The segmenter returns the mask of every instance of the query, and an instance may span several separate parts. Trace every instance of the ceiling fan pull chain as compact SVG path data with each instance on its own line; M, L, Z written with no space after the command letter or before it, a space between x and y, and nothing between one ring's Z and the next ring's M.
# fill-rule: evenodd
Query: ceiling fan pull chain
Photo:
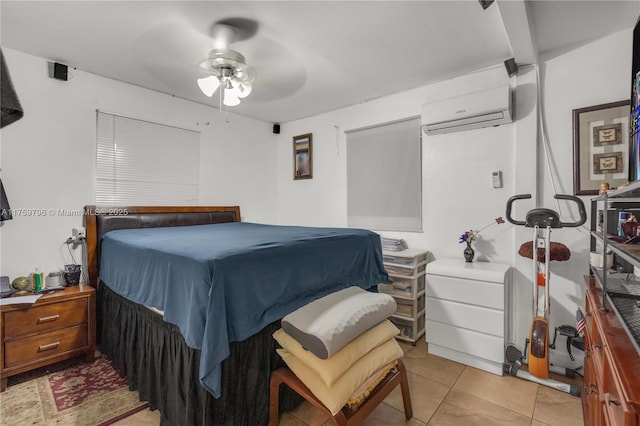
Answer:
M224 89L225 88L221 87L219 91L219 105L220 113L222 113L223 97L223 93ZM220 86L222 86L222 84L221 82Z

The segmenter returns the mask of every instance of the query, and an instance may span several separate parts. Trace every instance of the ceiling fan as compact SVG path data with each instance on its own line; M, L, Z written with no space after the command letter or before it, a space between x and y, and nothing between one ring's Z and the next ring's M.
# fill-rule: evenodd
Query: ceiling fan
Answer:
M229 44L252 37L257 32L257 22L241 18L229 18L214 23L211 28L211 33L214 43L214 47L209 53L209 57L200 63L199 67L204 76L196 80L201 91L208 97L212 97L216 90L220 89L221 105L236 106L240 104L240 99L246 98L252 92L252 84L256 76L254 69L246 64L246 59L241 53L229 48Z

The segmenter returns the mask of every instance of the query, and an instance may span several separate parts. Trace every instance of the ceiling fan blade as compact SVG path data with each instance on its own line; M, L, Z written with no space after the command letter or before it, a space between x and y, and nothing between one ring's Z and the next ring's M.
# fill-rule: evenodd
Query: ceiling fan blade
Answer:
M151 67L159 65L178 65L193 66L197 68L197 64L205 58L213 47L213 42L209 36L198 31L185 23L174 22L159 25L144 33L135 43L135 52L138 60L146 66Z
M305 67L294 53L282 45L267 37L257 37L246 42L240 43L233 47L243 52L249 65L255 70L255 80L251 82L252 86L252 92L248 99L257 102L265 102L288 97L294 94L303 86L307 76Z

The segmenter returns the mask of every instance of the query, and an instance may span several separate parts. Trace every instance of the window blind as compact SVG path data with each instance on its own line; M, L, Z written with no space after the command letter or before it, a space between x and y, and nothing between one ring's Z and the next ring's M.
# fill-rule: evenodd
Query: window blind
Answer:
M420 117L347 132L347 206L348 226L378 230L418 232L422 230L421 149L421 138Z
M199 169L200 133L194 131L97 111L97 136L96 203L114 205L190 205L197 204L199 199Z

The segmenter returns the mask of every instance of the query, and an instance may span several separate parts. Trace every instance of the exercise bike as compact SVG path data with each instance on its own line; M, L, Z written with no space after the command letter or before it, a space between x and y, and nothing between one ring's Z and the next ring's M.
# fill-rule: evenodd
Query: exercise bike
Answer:
M512 205L517 200L531 198L531 194L514 195L507 201L506 218L511 224L533 228L533 240L521 246L518 253L533 260L533 275L532 279L533 295L533 318L528 339L525 344L524 355L515 346L509 345L506 350L506 357L509 362L502 365L505 373L557 389L577 396L579 392L578 386L563 383L550 378L549 349L554 349L558 331L567 338L567 347L572 360L573 356L570 350L571 344L579 349L583 349L577 333L571 326L561 326L555 330L553 343L549 345L550 283L549 263L553 260L562 261L570 259L570 251L564 244L551 242L551 230L566 227L578 227L585 223L587 218L586 211L582 200L574 196L557 194L555 199L572 201L577 204L580 217L576 222L561 222L558 212L545 208L536 208L527 212L525 221L515 220L511 215ZM555 371L570 377L575 374L576 370L564 369L560 368ZM528 372L519 368L526 363L528 364Z

